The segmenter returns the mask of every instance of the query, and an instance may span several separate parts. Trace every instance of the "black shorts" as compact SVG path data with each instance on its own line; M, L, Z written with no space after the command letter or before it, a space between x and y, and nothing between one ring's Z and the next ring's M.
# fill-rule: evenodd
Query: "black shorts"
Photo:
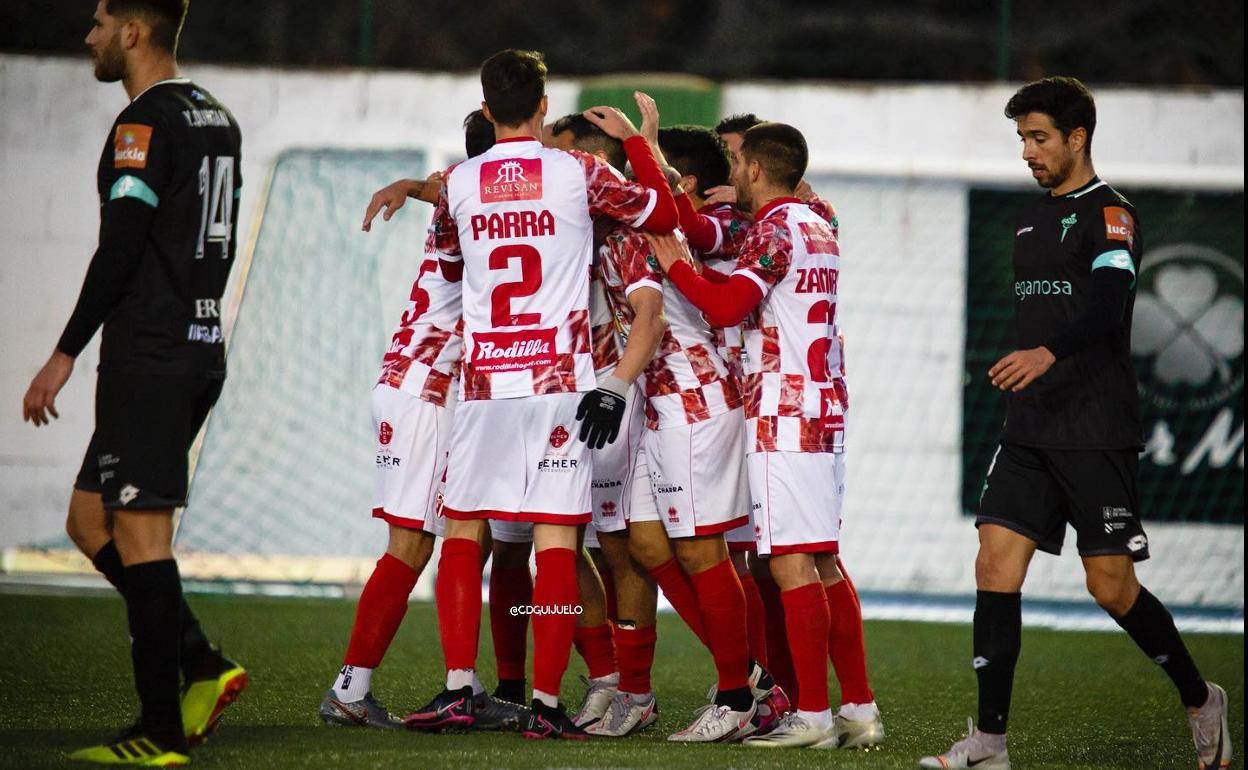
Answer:
M162 510L185 505L188 487L188 456L191 445L221 391L223 380L192 376L150 375L122 372L103 372L98 376L95 404L95 428L75 484L77 490L101 493L105 509Z
M1066 450L1044 449L1001 443L989 468L975 525L996 524L1014 531L1036 542L1040 550L1060 554L1068 521L1076 530L1078 551L1081 556L1127 555L1137 562L1149 558L1148 541L1138 514L1138 453L1133 450Z

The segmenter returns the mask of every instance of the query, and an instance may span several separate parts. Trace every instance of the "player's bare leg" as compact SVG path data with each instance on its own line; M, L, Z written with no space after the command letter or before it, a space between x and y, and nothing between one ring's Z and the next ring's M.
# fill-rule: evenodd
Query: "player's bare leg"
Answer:
M441 641L447 671L444 689L427 704L403 719L405 726L420 730L440 730L447 727L471 727L474 721L474 696L483 691L475 671L481 612L481 582L482 570L481 547L487 527L484 519L459 519L447 518L435 591Z
M588 671L588 678L583 679L586 691L579 708L572 719L578 727L585 728L601 720L617 690L619 679L611 628L607 611L607 598L603 579L585 547L577 552L577 581L582 611L577 617L573 640L577 651L585 661Z
M818 554L816 564L828 602L830 619L829 653L841 690L840 706L834 717L832 737L815 746L819 748L865 748L878 744L884 737L883 723L869 683L861 611L852 583L844 572L840 556L833 554Z
M616 598L615 642L619 672L618 687L601 721L587 728L588 733L601 736L622 737L645 728L658 719L658 708L652 690L650 677L656 642L656 619L657 589L643 569L630 555L630 530L615 532L599 532L598 537L603 558L613 576Z
M559 703L560 683L569 661L577 619L572 611L580 599L576 581L577 561L576 553L580 544L577 526L542 523L535 523L533 532L537 566L533 598L535 613L532 623L534 634L534 672L532 714L523 735L530 738L587 738L586 734L572 723Z
M1188 714L1200 768L1228 767L1234 753L1229 732L1227 695L1221 687L1203 680L1168 611L1161 602L1138 582L1132 557L1125 555L1083 556L1087 588L1095 600L1131 637L1145 654L1162 668L1172 681Z
M661 590L679 616L709 650L709 645L692 582L677 559L663 524L657 521L633 521L629 528L629 539L630 555L646 571Z
M498 681L493 697L512 703L520 704L526 702L526 664L529 618L526 613L514 612L512 608L526 607L532 603L533 581L530 569L532 542L509 542L493 538L489 594L491 628Z
M800 690L797 710L790 713L768 734L746 740L748 745L759 748L812 746L830 737L833 721L828 698L827 680L828 658L827 649L830 623L827 599L814 555L806 553L788 553L769 557L769 567L780 590L785 609L787 638Z
M72 490L66 522L66 532L77 548L89 559L94 560L98 552L113 539L111 518L103 507L101 493L84 491L76 488Z
M757 727L752 723L758 707L750 684L751 663L749 655L745 618L745 596L728 555L728 549L722 534L674 538L673 547L679 563L692 582L712 655L715 660L718 680L714 703L711 708L702 712L690 727L671 736L670 740L695 742L732 740L752 734Z
M432 554L435 538L431 533L390 524L388 546L365 585L358 602L356 616L342 667L332 687L324 696L319 712L321 719L331 725L396 729L402 724L372 696L371 677L374 669L380 665L407 611L410 594Z

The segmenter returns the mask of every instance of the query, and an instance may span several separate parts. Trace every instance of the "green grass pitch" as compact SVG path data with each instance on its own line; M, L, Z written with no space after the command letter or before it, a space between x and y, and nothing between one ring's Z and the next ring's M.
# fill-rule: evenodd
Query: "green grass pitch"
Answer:
M889 735L883 748L866 754L803 750L758 750L735 746L683 746L666 743L665 735L685 725L713 680L712 662L674 614L661 615L654 679L662 710L659 724L633 739L580 742L529 742L514 734L415 734L327 728L319 722L315 711L339 664L355 607L348 601L197 596L190 598L210 636L250 670L251 686L226 714L221 731L191 757L195 767L209 768L340 767L344 768L623 767L666 768L913 768L919 755L944 749L960 735L975 707L969 626L895 622L868 623L870 666ZM1195 762L1186 720L1167 679L1123 634L1027 630L1012 712L1011 755L1016 768L1194 768ZM122 602L114 597L0 595L0 660L4 660L0 704L0 767L83 767L64 759L66 752L103 739L135 714ZM375 692L394 712L421 706L440 686L441 660L433 606L413 604L384 665L374 676ZM1232 737L1243 751L1243 636L1191 635L1187 639L1205 675L1226 687L1233 705ZM577 701L583 665L575 656L564 685L566 700ZM494 684L487 621L483 621L482 679Z

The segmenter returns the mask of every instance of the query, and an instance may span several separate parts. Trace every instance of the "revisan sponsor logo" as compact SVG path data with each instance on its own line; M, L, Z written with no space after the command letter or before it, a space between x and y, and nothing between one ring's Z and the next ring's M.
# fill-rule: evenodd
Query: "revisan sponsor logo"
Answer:
M484 162L480 168L480 199L484 203L540 199L542 195L542 167L540 158L513 158L504 160Z

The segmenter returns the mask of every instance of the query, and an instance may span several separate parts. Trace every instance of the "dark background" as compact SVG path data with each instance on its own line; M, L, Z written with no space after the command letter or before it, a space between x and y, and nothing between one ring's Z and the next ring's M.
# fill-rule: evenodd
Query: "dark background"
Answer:
M328 67L355 66L426 70L471 70L490 54L508 46L544 50L554 75L580 75L625 71L687 72L718 78L803 78L899 81L953 81L1028 80L1052 74L1071 74L1093 83L1216 86L1243 86L1243 3L1239 0L1100 0L835 0L669 0L554 2L511 0L436 2L429 0L193 0L180 51L186 61ZM0 4L0 51L33 53L80 53L94 7L92 0L3 0Z

